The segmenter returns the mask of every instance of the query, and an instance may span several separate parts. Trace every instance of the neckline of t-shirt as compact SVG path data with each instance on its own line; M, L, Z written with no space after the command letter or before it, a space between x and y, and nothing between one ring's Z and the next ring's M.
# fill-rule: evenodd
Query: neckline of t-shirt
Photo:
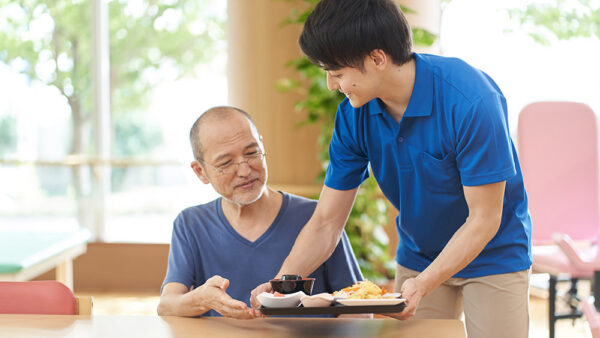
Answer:
M222 209L222 197L218 198L216 205L218 217L219 217L227 230L232 236L244 244L251 247L255 247L259 245L270 236L270 235L277 228L289 202L289 196L286 192L278 191L278 193L281 193L283 198L281 206L275 218L271 224L264 233L260 236L253 242L244 237L237 232L230 223L225 216Z

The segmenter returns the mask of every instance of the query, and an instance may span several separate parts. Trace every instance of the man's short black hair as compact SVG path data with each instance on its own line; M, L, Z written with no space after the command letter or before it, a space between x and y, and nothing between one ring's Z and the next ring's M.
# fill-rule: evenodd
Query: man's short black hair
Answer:
M373 50L380 49L390 55L394 64L401 65L409 61L412 55L412 43L411 30L405 17L396 3L392 0L322 0L317 4L312 13L308 16L299 40L300 47L306 56L315 64L327 70L334 70L346 67L363 69L364 58Z

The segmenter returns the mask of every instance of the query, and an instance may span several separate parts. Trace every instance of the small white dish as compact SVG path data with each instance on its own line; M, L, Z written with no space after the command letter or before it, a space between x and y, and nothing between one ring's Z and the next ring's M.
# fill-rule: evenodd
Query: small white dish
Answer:
M295 293L282 295L283 296L276 296L271 293L263 292L256 297L263 307L268 308L278 308L297 307L300 303L300 298L306 294L302 291L300 291Z
M401 303L406 300L402 298L383 298L381 299L336 299L336 302L346 306L362 306L383 305L396 305Z
M300 298L301 302L304 307L327 307L331 305L334 299L332 295L328 293L321 293L313 295L309 296L310 295L305 295Z

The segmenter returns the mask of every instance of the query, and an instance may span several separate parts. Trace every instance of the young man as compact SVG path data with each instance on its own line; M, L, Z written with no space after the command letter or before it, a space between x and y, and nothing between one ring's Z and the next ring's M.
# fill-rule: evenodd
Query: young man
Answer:
M396 288L407 300L407 308L396 318L459 318L464 311L468 337L526 337L528 333L528 288L531 259L531 224L519 161L508 130L506 101L501 91L489 76L458 59L412 53L410 28L393 0L322 0L307 19L299 42L304 53L316 64L326 70L329 89L342 91L347 97L339 106L329 151L330 161L322 193L315 212L303 230L277 276L283 272L305 274L315 269L333 250L349 214L359 185L368 176L370 167L384 194L400 212L396 220L398 235ZM252 294L269 289L269 285L261 284Z
M316 201L273 190L266 185L268 175L262 139L247 112L231 107L214 107L199 117L191 129L190 138L195 160L190 165L202 183L210 183L222 197L206 204L188 208L179 214L174 223L167 274L164 281L158 311L158 315L195 316L214 316L219 315L237 318L252 318L261 315L258 311L248 307L251 289L259 283L274 276L288 254L297 236L314 211ZM335 246L333 255L309 276L316 278L312 293L333 292L363 279L348 239L344 234Z

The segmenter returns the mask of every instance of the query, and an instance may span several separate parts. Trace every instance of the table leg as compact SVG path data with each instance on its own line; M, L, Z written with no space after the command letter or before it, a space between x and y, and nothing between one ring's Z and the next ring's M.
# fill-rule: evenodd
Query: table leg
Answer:
M549 338L554 338L555 336L556 309L556 288L558 279L555 275L550 275L549 278Z
M594 270L594 277L592 283L592 287L594 299L594 304L597 311L600 311L600 271L596 270L595 272Z
M72 291L73 289L73 260L69 259L56 266L56 280L61 282L71 289Z

